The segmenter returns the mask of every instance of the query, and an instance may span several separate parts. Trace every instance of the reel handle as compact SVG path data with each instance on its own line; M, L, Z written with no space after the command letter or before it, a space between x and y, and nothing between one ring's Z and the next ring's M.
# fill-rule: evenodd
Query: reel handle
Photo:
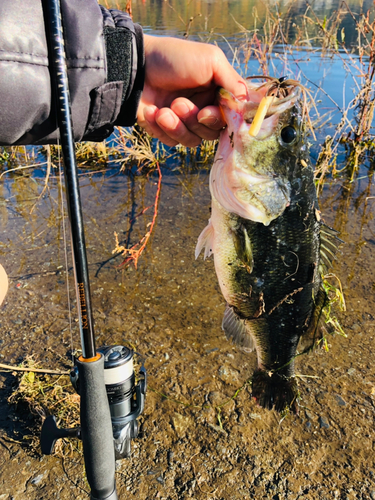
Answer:
M81 438L81 431L80 427L76 428L64 429L57 428L55 416L51 415L44 420L41 432L41 437L40 441L41 445L41 450L42 454L49 455L53 453L54 447L56 440L61 438L68 437L75 437L79 439Z

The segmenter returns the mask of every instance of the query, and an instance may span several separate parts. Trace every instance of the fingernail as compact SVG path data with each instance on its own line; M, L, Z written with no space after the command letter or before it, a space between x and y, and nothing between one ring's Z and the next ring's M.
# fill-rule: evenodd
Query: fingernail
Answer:
M198 120L199 123L210 127L215 125L218 123L218 119L216 117L212 116L205 116L207 117L203 117Z
M173 109L178 115L179 117L183 119L187 117L188 117L191 112L191 110L187 104L183 102L180 102L174 106Z
M175 128L177 124L177 120L174 116L169 113L162 113L161 115L157 116L156 121L158 125L165 129L173 129Z
M147 121L148 120L154 120L155 115L155 111L158 109L154 106L146 106L143 111L144 115Z

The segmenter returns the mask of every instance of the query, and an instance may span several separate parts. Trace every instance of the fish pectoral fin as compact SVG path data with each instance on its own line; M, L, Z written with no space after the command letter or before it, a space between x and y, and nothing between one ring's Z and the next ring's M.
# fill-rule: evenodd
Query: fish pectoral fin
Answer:
M247 351L253 351L255 347L254 341L252 336L247 329L246 326L245 320L240 318L229 304L227 303L223 319L222 327L228 340L231 339L233 340L235 344L243 348Z
M337 236L338 232L332 228L323 223L322 223L320 231L320 256L321 258L319 268L321 274L326 274L331 267L337 251L339 246L343 241Z
M197 243L195 251L195 259L197 259L203 248L205 249L204 254L204 259L210 257L213 253L214 229L210 218L208 225L204 228L199 237Z
M232 231L234 244L236 251L238 259L243 263L250 273L252 272L254 264L251 242L245 227L241 225L238 229Z

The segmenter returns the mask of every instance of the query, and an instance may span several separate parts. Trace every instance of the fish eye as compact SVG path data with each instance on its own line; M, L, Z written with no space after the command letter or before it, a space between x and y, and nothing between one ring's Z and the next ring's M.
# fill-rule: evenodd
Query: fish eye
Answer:
M297 132L294 127L290 126L285 126L281 131L281 140L286 144L290 144L294 142L297 137Z

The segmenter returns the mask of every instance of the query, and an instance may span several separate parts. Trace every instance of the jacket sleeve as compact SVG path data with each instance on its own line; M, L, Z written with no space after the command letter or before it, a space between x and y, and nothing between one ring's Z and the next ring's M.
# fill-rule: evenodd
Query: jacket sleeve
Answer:
M135 122L137 108L144 82L144 67L143 36L140 26L133 23L128 15L120 11L106 9L98 5L95 0L60 0L61 4L74 134L75 140L102 140L112 133L114 125L130 126ZM55 143L59 136L53 90L51 83L44 17L41 0L0 0L0 145L40 144Z

